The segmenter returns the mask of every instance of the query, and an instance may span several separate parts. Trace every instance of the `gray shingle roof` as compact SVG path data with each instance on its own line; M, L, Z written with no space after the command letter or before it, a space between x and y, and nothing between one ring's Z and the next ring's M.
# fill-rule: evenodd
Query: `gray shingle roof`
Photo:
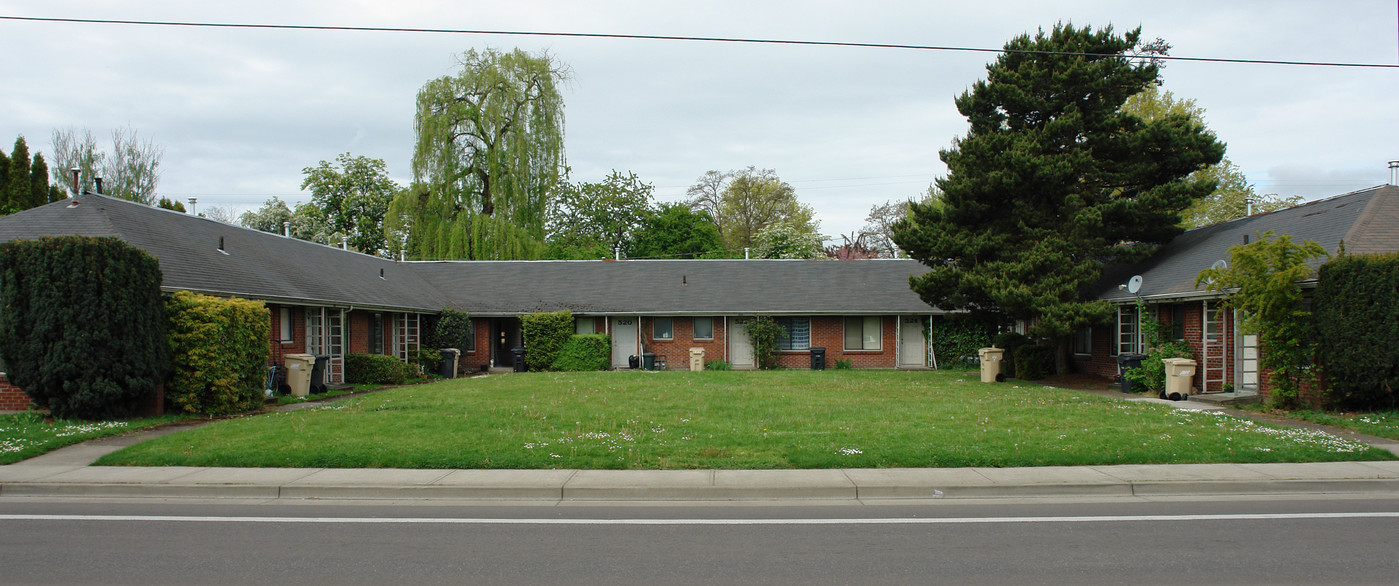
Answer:
M1143 276L1143 285L1139 293L1142 298L1164 299L1202 297L1209 294L1194 287L1197 274L1219 260L1229 260L1229 247L1243 244L1246 236L1253 242L1264 231L1290 235L1295 242L1313 240L1333 254L1343 239L1348 253L1390 252L1399 250L1399 187L1384 185L1268 213L1251 216L1187 231L1160 249L1148 260L1132 265L1113 267L1106 271L1096 290L1099 298L1114 301L1132 301L1136 296L1118 288L1133 275Z
M53 203L0 219L0 241L58 235L114 236L151 254L159 260L166 290L182 289L211 294L245 296L269 301L292 300L307 304L325 304L408 311L438 311L449 302L422 277L402 263L235 226L211 220L100 195L85 194L73 199Z
M794 260L644 260L612 261L457 261L408 263L471 315L510 315L523 312L567 310L588 314L654 314L695 315L756 313L773 314L846 314L939 313L910 290L907 279L928 269L916 261L887 259L834 261Z
M159 258L166 288L268 300L392 310L434 312L444 307L455 307L475 315L488 316L568 309L577 313L690 315L753 314L849 314L938 313L909 289L908 277L926 272L924 265L910 260L820 261L762 260L501 261L396 262L99 195L86 194L0 219L0 241L67 234L117 237Z

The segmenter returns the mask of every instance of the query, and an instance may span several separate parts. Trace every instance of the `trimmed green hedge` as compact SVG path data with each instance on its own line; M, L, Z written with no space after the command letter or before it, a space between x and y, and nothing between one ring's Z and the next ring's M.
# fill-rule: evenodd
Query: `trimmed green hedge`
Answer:
M556 360L551 364L551 369L555 371L594 371L607 370L611 365L611 339L607 334L576 334L571 336L561 349Z
M170 347L165 335L167 327L160 289L162 277L156 258L115 238L67 236L0 243L0 350L10 382L24 390L34 402L61 419L101 419L126 417L153 403L157 386L170 369Z
M406 383L412 373L413 367L392 356L372 354L348 354L345 360L345 379L347 383L358 384L385 384L400 385Z
M522 333L526 350L525 357L526 364L531 371L541 371L548 370L559 356L559 352L575 331L574 319L570 311L562 310L557 312L525 314L520 316Z
M264 398L263 384L269 355L270 315L263 303L236 298L224 299L179 290L167 300L165 306L169 327L169 338L173 367L166 396L176 407L185 412L212 415L222 415L246 411L260 405Z
M1329 387L1328 400L1335 405L1349 409L1373 409L1392 408L1399 404L1399 336L1399 252L1382 255L1341 255L1320 267L1313 303L1316 328L1316 356Z
M1025 380L1040 380L1055 372L1055 348L1027 344L1017 348L1014 353L1014 362L1018 378Z

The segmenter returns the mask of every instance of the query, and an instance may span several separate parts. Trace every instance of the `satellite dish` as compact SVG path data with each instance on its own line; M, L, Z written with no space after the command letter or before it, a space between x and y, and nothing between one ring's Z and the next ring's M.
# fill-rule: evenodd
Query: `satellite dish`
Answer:
M1130 279L1127 285L1128 291L1130 293L1135 294L1139 292L1143 283L1143 278L1139 275L1133 275Z
M1221 259L1216 261L1212 264L1211 268L1218 270L1223 270L1228 268L1228 264L1227 261Z

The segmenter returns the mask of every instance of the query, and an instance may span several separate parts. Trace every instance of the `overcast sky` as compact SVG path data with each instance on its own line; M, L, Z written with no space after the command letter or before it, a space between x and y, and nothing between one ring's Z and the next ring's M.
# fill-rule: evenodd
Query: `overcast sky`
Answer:
M567 154L573 181L598 181L611 170L631 171L655 186L658 200L675 201L708 169L770 168L795 187L799 199L815 208L823 233L833 237L860 229L871 205L917 196L946 171L937 154L967 128L952 99L984 76L990 53L894 49L464 34L225 29L0 21L0 148L8 152L16 135L24 134L31 150L49 153L53 128L91 128L104 146L112 129L127 126L164 147L159 194L244 212L275 196L293 203L310 199L300 188L302 169L345 152L385 159L395 181L410 182L415 95L426 81L455 73L458 55L470 47L547 51L573 70L565 91ZM241 2L0 0L0 16L690 36L999 48L1013 36L1064 21L1127 30L1140 25L1145 37L1168 40L1172 56L1381 64L1399 63L1395 1L1101 2L869 0L845 2L494 1ZM1387 160L1398 159L1399 69L1172 62L1164 69L1164 87L1205 107L1206 120L1259 191L1317 199L1388 182Z

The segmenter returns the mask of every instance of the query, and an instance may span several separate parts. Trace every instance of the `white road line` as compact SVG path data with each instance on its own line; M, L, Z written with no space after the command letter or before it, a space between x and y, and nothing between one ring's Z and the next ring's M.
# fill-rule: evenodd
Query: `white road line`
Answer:
M0 521L159 522L198 523L304 523L327 524L435 524L458 525L627 525L646 526L721 525L937 525L972 524L1150 522L1230 521L1257 521L1319 519L1399 518L1399 512L1343 512L1337 513L1216 514L1164 515L1004 517L898 518L764 519L520 519L498 518L439 518L287 517L101 515L50 515L0 514Z

